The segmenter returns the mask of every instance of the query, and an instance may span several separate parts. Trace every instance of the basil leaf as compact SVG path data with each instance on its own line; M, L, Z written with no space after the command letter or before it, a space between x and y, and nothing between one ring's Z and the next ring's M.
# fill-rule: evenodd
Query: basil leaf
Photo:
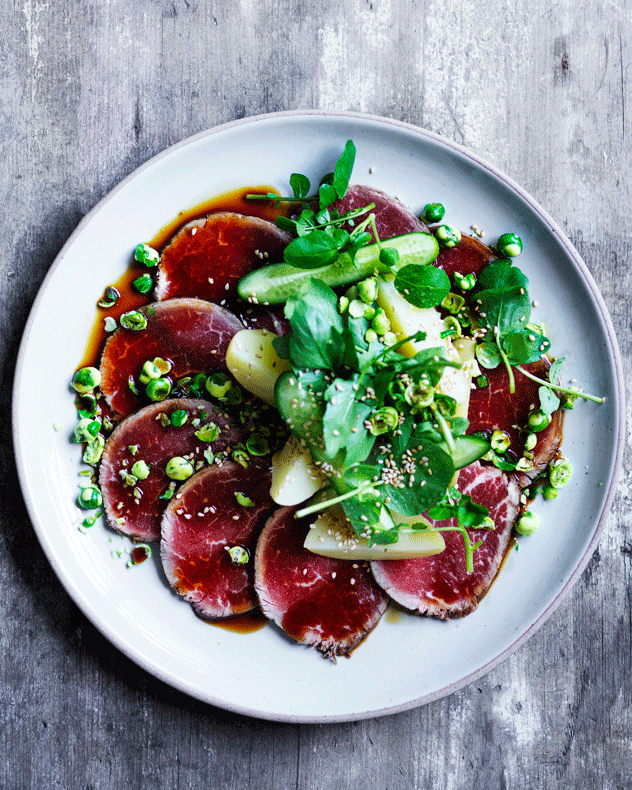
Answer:
M347 191L355 159L356 151L355 145L353 144L352 140L348 140L342 153L335 166L332 183L336 193L339 198L343 198Z
M299 200L308 196L311 185L309 180L305 175L294 173L290 176L289 183L293 190L294 197Z
M428 308L437 306L443 301L450 291L450 281L447 274L441 269L431 266L425 266L414 264L409 264L399 269L396 275L394 283L396 288L408 302L419 308Z

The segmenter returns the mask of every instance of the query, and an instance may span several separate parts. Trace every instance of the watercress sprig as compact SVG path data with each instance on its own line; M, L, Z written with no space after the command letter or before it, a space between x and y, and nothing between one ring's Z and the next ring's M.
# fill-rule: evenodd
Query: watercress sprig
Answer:
M477 349L477 358L484 367L493 368L502 362L507 368L511 393L515 393L515 380L512 367L536 361L550 349L550 341L545 336L529 328L531 305L528 292L528 278L507 259L497 259L483 269L479 276L476 287L472 293L473 304L479 326L485 329L488 337Z
M487 508L475 503L469 495L462 494L456 487L450 487L442 500L432 507L426 515L435 522L454 518L457 522L455 526L430 527L424 522L413 524L413 528L419 530L428 529L438 531L457 531L461 533L464 543L466 558L466 570L468 574L473 572L473 552L482 545L483 539L473 544L467 529L494 529L494 523L490 517Z

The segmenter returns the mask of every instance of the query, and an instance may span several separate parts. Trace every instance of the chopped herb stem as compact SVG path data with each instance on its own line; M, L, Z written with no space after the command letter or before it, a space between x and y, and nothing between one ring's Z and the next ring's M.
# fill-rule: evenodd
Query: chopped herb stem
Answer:
M451 454L453 454L455 450L455 442L450 427L445 419L436 406L433 405L433 410L443 436L449 448Z
M605 402L605 397L594 396L575 389L571 389L556 385L537 377L525 370L518 365L516 369L528 378L550 389L574 396L575 396L601 404Z
M513 369L506 354L501 346L499 336L499 329L496 325L494 329L494 338L501 357L507 369L509 377L510 394L515 394L515 378L513 373Z
M324 510L334 505L352 498L368 490L384 484L382 481L366 481L365 483L345 493L333 498L325 500L297 511L296 518L301 518Z

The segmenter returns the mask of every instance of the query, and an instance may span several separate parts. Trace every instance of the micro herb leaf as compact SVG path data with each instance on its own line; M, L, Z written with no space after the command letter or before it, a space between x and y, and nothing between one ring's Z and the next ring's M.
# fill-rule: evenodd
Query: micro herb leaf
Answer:
M364 536L372 532L371 528L379 524L381 509L381 503L373 498L366 501L361 501L357 496L344 501L342 504L346 516L355 532L360 536Z
M379 257L379 261L389 269L391 269L397 265L399 261L399 252L393 248L384 247L380 250Z
M490 328L497 327L501 338L507 333L520 331L528 322L530 315L530 302L527 289L529 281L520 270L501 259L491 263L480 274L474 296L481 324Z
M306 235L300 236L292 241L284 250L284 258L286 263L301 269L314 269L329 265L337 260L339 252L335 240L327 234L314 229Z
M337 193L333 185L320 183L318 195L319 199L319 207L321 210L327 208L333 204L338 197Z
M408 302L419 308L428 308L437 306L443 301L450 291L450 281L447 274L441 269L431 266L422 266L415 264L409 264L398 270L396 274L394 283L396 288Z
M344 336L345 327L337 306L337 299L334 291L320 281L312 278L307 292L300 297L287 303L285 312L290 321L292 330L289 336L288 347L291 363L297 369L317 369L336 370L343 363L345 352Z
M501 343L503 349L512 365L528 364L537 360L550 349L550 341L541 335L531 333L526 328L516 332L508 332L502 336Z
M333 458L339 451L345 451L345 464L350 465L364 461L372 450L376 437L369 433L363 424L375 406L374 399L366 399L366 395L358 390L358 374L348 380L336 379L325 392L324 396L327 403L323 420L323 435L326 455Z
M285 231L293 234L298 235L298 225L297 221L281 215L276 218L275 222L276 226Z
M451 457L434 442L424 439L410 447L399 457L392 454L392 460L399 473L392 482L388 482L380 489L389 508L405 515L412 516L425 512L443 497L455 470ZM385 470L382 479L390 480L389 473Z
M335 192L339 198L343 198L347 191L356 155L356 149L352 140L348 140L342 153L335 166L332 182Z
M557 358L552 364L548 372L548 377L550 382L557 385L561 377L561 371L565 357Z
M294 196L297 200L301 200L305 198L309 195L310 188L311 186L309 178L302 174L294 173L290 176L289 183L293 190Z
M487 369L493 369L499 366L502 361L499 350L495 343L487 342L476 345L475 355L478 362L481 366Z
M545 414L550 415L558 409L560 405L560 400L551 389L545 386L541 386L538 391L541 409Z
M449 525L443 526L435 526L431 528L440 531L456 531L461 533L464 542L466 566L466 570L468 574L473 572L473 552L483 543L482 539L473 544L467 529L493 528L494 524L489 517L488 509L475 503L470 496L462 494L459 490L453 487L447 490L444 496L426 515L432 520L441 522L450 519L456 520L456 526Z

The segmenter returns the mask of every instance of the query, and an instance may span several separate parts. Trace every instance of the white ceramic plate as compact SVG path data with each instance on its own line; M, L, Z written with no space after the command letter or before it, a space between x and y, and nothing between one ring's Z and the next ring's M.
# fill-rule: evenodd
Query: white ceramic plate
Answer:
M621 372L616 342L605 306L587 269L559 228L523 190L490 166L452 143L404 123L348 114L290 113L258 117L224 125L174 146L138 169L86 216L63 249L46 278L32 310L20 350L14 393L14 439L21 485L37 534L56 573L75 602L109 640L151 674L199 699L230 710L262 718L292 721L335 721L371 717L411 708L454 691L487 671L524 641L551 613L592 555L610 499L622 445ZM508 229L522 236L526 248L518 263L531 280L530 292L539 302L534 317L548 322L555 352L586 390L607 396L605 406L582 402L567 418L563 448L577 471L557 501L536 504L543 525L533 537L520 540L520 551L511 551L496 582L477 610L464 620L442 622L405 615L385 618L350 658L333 665L314 651L294 644L272 625L252 634L237 634L203 623L164 583L153 560L131 569L118 553L131 545L99 524L85 535L76 528L83 515L74 505L78 489L79 447L68 442L76 417L68 380L82 357L102 288L122 275L135 244L151 238L180 212L216 195L247 184L270 183L287 193L290 173L303 172L317 179L331 168L348 137L358 146L352 182L371 184L399 197L417 212L431 199L447 206L446 221L465 230L475 223L491 242ZM46 381L46 410L42 415L41 384Z

